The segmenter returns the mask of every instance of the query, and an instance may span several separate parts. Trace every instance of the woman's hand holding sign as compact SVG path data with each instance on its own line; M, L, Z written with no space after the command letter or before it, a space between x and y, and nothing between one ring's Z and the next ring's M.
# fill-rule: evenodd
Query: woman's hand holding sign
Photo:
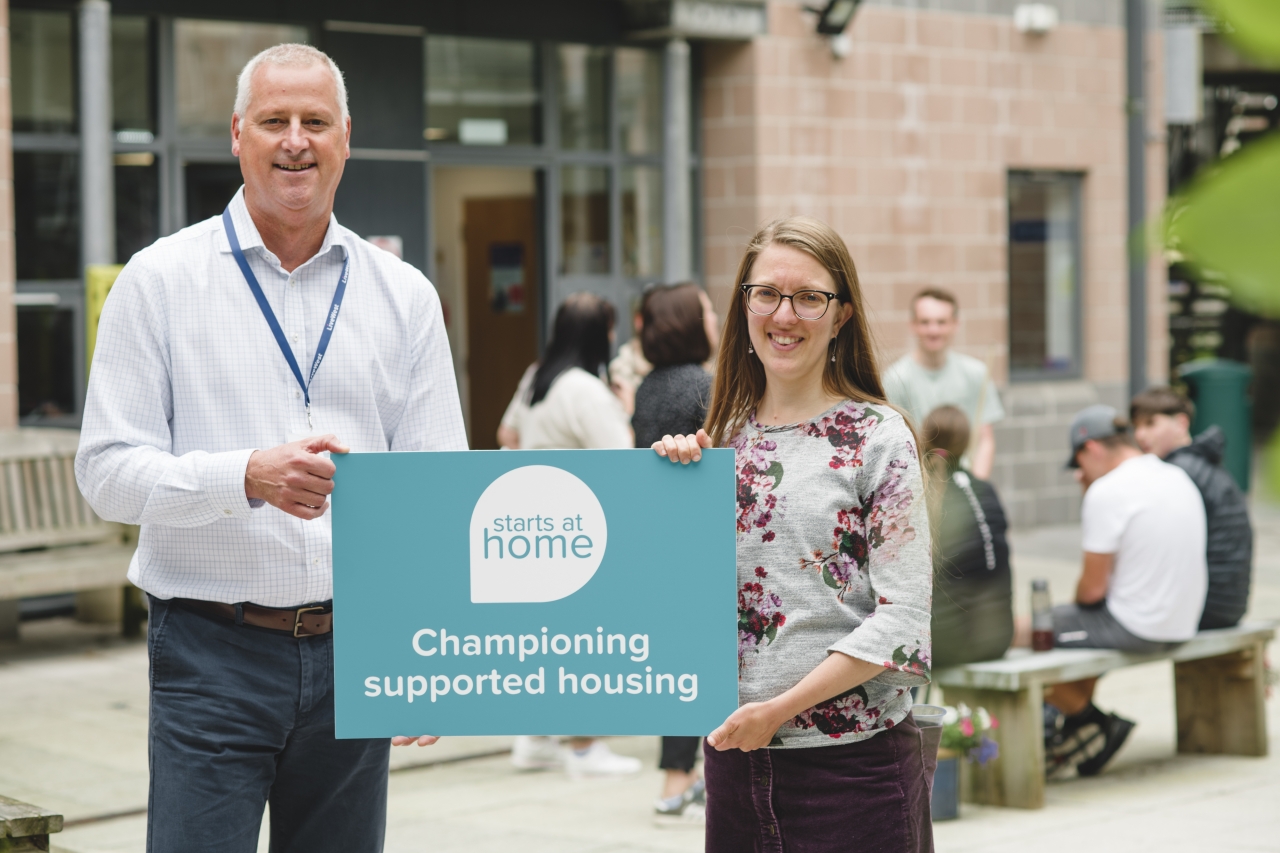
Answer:
M418 737L396 736L392 737L391 742L393 746L407 746L416 743L421 747L429 746L435 744L440 738L435 736L424 735Z
M654 443L651 448L661 456L667 458L673 463L687 464L699 461L702 455L702 450L711 448L713 444L705 430L699 429L695 436L681 435L675 436L667 435L660 441Z

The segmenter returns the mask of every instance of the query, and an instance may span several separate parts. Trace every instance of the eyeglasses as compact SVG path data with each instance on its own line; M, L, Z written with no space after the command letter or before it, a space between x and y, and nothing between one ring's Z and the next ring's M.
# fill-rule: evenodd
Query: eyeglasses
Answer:
M840 300L840 295L818 290L803 290L790 295L784 295L777 289L768 285L742 284L741 289L745 296L748 309L754 314L766 316L774 314L784 300L791 300L792 310L800 320L817 320L824 316L832 300Z

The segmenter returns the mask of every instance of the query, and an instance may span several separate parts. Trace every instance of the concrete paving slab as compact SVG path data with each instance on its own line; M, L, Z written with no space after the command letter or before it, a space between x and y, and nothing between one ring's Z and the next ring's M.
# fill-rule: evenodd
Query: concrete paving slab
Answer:
M1280 701L1267 703L1273 752L1266 758L1178 756L1175 751L1171 665L1156 663L1112 673L1101 680L1097 702L1139 722L1128 743L1101 777L1051 782L1045 810L1034 811L964 806L961 819L936 825L937 849L943 853L1038 851L1071 853L1146 850L1174 853L1210 850L1275 851L1280 843ZM67 853L140 853L145 849L146 761L147 668L145 643L120 641L111 630L60 620L23 624L23 643L0 647L0 793L64 812L70 826L53 841ZM450 738L433 747L395 750L389 785L388 853L521 851L675 853L702 849L702 832L656 828L651 822L651 803L660 786L656 738L610 739L612 749L644 759L645 771L627 779L576 782L557 772L528 774L513 771L505 754L511 738ZM1049 577L1054 600L1070 600L1079 568L1079 529L1067 526L1014 533L1012 538L1017 610L1026 612L1031 577ZM1255 581L1249 618L1280 619L1280 505L1255 503L1256 548Z

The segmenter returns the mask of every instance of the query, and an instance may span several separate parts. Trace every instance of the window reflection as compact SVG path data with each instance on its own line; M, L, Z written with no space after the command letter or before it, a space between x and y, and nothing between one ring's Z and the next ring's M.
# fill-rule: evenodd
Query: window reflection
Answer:
M561 145L565 149L601 150L608 148L607 115L607 77L608 49L581 45L561 45L558 50L558 81Z
M134 152L116 154L114 171L116 216L116 258L118 263L127 263L134 253L150 245L159 238L159 170L155 156L149 153Z
M174 26L176 65L177 111L179 133L186 136L223 137L228 136L235 97L237 78L244 65L257 53L276 44L307 42L307 29L298 26L178 19Z
M619 48L616 52L615 66L617 75L617 106L621 146L625 153L636 155L661 153L663 128L662 119L663 71L661 55L653 51L633 48Z
M71 12L16 10L10 12L10 41L13 130L17 132L48 133L70 133L76 130L76 114L74 78L73 25Z
M111 43L113 111L114 128L123 142L150 142L156 129L154 105L154 78L153 74L151 28L149 20L143 17L113 15L111 19Z
M1079 235L1078 179L1075 175L1012 173L1009 179L1009 240L1008 247L1010 334L1010 367L1015 372L1045 374L1066 374L1078 371Z
M30 420L40 420L72 414L76 409L75 378L75 337L78 332L74 310L55 306L21 306L17 306L17 334L19 417Z
M561 250L561 274L569 275L607 274L610 270L609 243L610 226L608 170L602 167L566 166L560 170L562 235Z
M528 145L540 142L540 102L535 45L526 42L444 36L428 36L426 52L426 126L423 137L429 141L484 145Z
M18 280L79 279L80 238L79 161L77 153L14 151L15 242L17 275Z
M632 277L655 277L661 275L663 259L662 226L662 172L660 168L649 166L630 166L622 169L621 198L623 274Z

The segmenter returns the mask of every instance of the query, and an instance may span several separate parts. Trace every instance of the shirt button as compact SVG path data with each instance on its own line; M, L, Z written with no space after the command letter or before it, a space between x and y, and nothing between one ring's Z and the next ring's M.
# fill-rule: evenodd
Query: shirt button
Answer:
M297 343L299 339L299 336L295 333L292 337L292 342Z
M313 560L313 565L318 565L320 561L319 560L318 558L314 559Z
M302 396L300 391L295 391L295 399L300 398Z
M233 511L229 509L223 509L224 515L229 516L233 515Z

